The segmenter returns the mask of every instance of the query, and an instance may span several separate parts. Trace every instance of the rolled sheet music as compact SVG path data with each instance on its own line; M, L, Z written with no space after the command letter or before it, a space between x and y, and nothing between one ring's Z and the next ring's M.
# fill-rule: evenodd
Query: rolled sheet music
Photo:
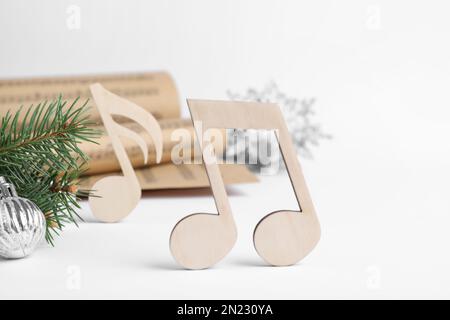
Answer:
M50 101L61 95L70 104L78 97L80 105L89 99L90 116L98 125L102 129L101 119L89 89L90 84L98 82L111 92L135 103L153 114L160 124L163 131L163 144L164 148L161 165L154 165L154 156L149 156L149 163L145 167L143 156L136 145L124 139L124 145L137 175L143 190L164 189L177 189L207 187L209 185L203 165L199 164L186 164L176 165L171 162L171 154L174 146L181 143L175 139L171 139L172 133L179 128L190 133L191 145L191 154L195 156L194 130L190 119L181 119L180 105L177 89L171 76L165 72L148 72L140 73L82 76L29 78L0 80L0 116L5 115L7 111L14 113L22 106L26 108L46 100ZM119 164L115 156L108 136L103 136L98 141L98 145L87 143L81 143L80 147L91 159L86 170L87 177L81 182L82 186L92 186L94 182L109 173L121 170ZM257 182L257 178L243 165L222 165L222 173L226 184ZM149 154L154 152L151 139L147 137L140 127L134 123L128 123L123 119L115 119L141 135L148 144Z

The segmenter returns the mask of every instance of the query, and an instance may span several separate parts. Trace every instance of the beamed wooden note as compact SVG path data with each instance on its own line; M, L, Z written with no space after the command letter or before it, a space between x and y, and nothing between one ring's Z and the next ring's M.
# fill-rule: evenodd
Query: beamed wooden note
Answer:
M187 100L198 138L202 137L204 132L212 128L229 128L274 130L286 165L299 206L300 211L281 210L267 214L256 226L253 238L255 247L259 255L268 263L275 266L285 266L295 264L311 252L319 241L320 235L320 225L288 130L279 107L275 104L263 103L211 101L205 100ZM190 269L202 269L210 267L225 257L234 246L237 236L237 231L233 216L222 177L213 150L206 141L198 141L203 151L202 155L217 208L217 213L212 214L204 213L190 214L175 225L170 237L170 248L175 259L183 266Z

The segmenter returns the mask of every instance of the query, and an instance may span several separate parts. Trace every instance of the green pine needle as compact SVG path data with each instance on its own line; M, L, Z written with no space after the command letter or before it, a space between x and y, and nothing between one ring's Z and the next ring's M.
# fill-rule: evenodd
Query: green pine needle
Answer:
M92 129L93 122L89 119L87 101L79 107L77 98L70 106L61 97L49 103L45 102L30 107L24 112L23 108L14 114L8 113L0 119L0 175L5 177L14 184L19 196L30 199L44 212L47 222L46 240L53 245L55 235L58 235L65 225L71 223L77 224L77 219L81 219L77 213L79 197L88 196L92 193L88 190L78 190L77 185L80 176L83 172L88 158L78 147L79 142L86 141L95 143L94 139L100 135L99 131Z

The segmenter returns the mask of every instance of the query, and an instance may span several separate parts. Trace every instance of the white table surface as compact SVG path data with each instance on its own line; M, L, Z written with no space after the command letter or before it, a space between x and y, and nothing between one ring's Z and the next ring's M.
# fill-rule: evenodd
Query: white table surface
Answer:
M185 215L196 212L214 212L213 200L207 190L176 192L146 192L136 210L121 223L113 224L96 223L84 201L82 214L86 221L78 227L68 227L57 241L55 249L43 244L30 258L12 261L0 260L0 298L161 298L223 299L365 298L448 298L450 279L448 272L450 264L448 247L449 241L449 200L444 186L450 174L438 168L416 168L412 171L404 167L379 167L368 170L355 169L351 164L344 166L339 162L325 166L319 161L305 161L304 168L322 225L322 239L313 253L297 265L290 267L267 267L253 249L252 232L259 219L269 212L279 209L296 209L296 203L286 174L263 177L258 184L238 185L228 188L231 203L238 226L238 240L236 246L226 258L212 269L200 271L186 271L177 266L170 253L168 243L170 232L176 222Z

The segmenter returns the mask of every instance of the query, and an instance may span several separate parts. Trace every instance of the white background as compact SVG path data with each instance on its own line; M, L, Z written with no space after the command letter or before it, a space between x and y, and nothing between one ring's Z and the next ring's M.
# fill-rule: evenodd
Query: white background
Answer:
M233 253L214 269L198 272L178 270L169 253L167 241L173 224L187 213L213 209L213 201L207 194L189 193L182 197L171 194L147 194L133 215L121 224L111 225L84 223L79 229L69 228L57 242L57 248L41 247L30 259L0 262L0 297L113 298L321 298L449 298L450 189L450 122L449 101L450 59L448 1L242 1L91 1L46 1L3 0L0 4L0 78L51 75L64 75L129 71L168 70L176 80L182 98L226 98L226 90L243 91L250 86L260 87L274 79L281 89L297 97L317 97L317 120L335 137L314 150L315 159L302 161L323 228L323 238L316 250L299 265L291 268L264 268L251 246L251 231L258 219L272 209L296 207L285 175L263 179L261 184L231 188L231 201L239 227L239 241ZM80 28L73 29L70 18L73 8L80 10ZM88 208L84 204L83 216L93 222Z

